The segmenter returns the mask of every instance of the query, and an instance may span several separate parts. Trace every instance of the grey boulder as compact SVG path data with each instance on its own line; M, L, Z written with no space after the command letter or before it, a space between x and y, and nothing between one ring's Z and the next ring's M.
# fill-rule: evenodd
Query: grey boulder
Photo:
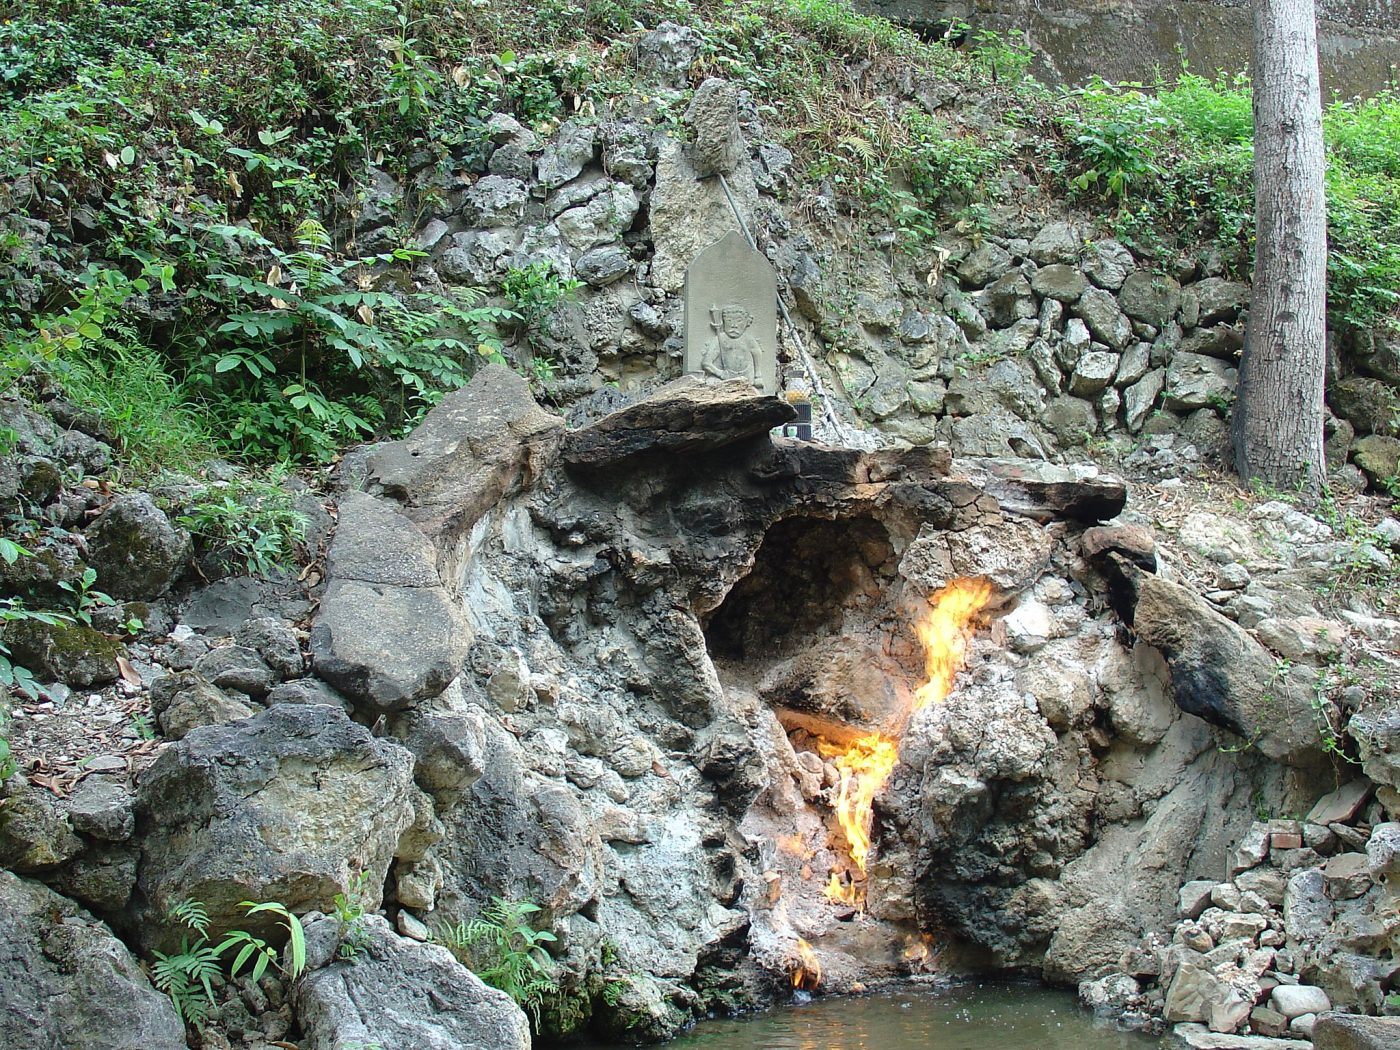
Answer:
M1119 353L1126 348L1133 336L1131 323L1128 318L1119 308L1117 300L1109 293L1096 287L1092 287L1084 292L1072 308L1074 315L1083 320L1094 337Z
M639 69L664 81L680 83L684 81L685 75L704 47L704 37L695 29L665 20L637 41L632 58Z
M719 78L710 78L703 82L695 92L686 114L686 121L692 136L691 158L698 176L726 175L734 171L747 158L747 146L739 127L738 108L738 90L735 85Z
M149 600L164 594L183 570L192 552L189 533L174 525L146 494L137 492L119 495L85 532L89 564L98 570L97 586L116 598Z
M529 1026L525 1015L506 994L487 986L441 946L422 943L397 935L382 916L371 916L363 920L368 942L351 961L339 961L310 973L297 987L293 998L308 1050L343 1050L351 1046L375 1046L383 1050L530 1050ZM308 930L309 941L316 931Z
M767 434L772 428L795 418L795 410L784 401L761 393L742 379L710 384L693 377L684 377L660 388L650 396L566 435L561 450L562 462L570 468L589 470L610 469L646 456L692 454L719 449L739 441Z
M1302 765L1321 756L1321 745L1308 689L1301 684L1302 672L1295 676L1276 662L1272 654L1243 629L1210 607L1206 600L1182 586L1124 564L1117 562L1132 594L1131 622L1140 639L1161 651L1168 665L1173 696L1180 709L1238 734L1268 757Z
M1182 352L1175 355L1167 367L1165 406L1174 412L1183 413L1206 407L1220 407L1233 398L1238 372L1225 362L1212 357Z
M545 148L538 162L537 173L540 183L548 190L553 190L576 178L593 158L595 150L595 132L593 126L575 121L569 121L561 126L553 141Z
M397 744L374 737L336 707L281 704L239 724L198 728L164 751L139 782L137 804L138 843L143 855L138 888L151 913L140 926L146 940L158 937L160 922L172 906L190 897L205 903L214 928L229 929L247 925L239 902L277 900L295 912L329 907L335 894L347 892L361 871L375 908L388 869L407 834L431 808L412 783L412 754Z
M185 1050L185 1030L169 999L153 988L126 947L115 938L107 926L45 887L0 869L0 1044L9 1050Z
M1387 1018L1335 1013L1329 1013L1318 1017L1312 1032L1314 1050L1391 1050L1400 1045L1400 1018Z
M329 585L310 638L316 673L349 698L376 711L393 711L441 693L461 670L472 636L457 603L440 587L422 588L396 587L351 580L335 580Z
M484 176L467 191L463 214L464 218L474 226L490 228L516 225L523 220L527 193L525 185L521 180L494 175Z

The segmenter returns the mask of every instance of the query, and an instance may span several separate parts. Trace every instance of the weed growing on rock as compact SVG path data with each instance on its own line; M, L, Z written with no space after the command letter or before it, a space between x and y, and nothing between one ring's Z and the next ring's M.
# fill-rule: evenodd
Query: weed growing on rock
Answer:
M278 952L263 939L243 930L231 930L215 945L209 937L209 918L206 907L198 901L186 900L173 907L168 916L171 921L185 926L190 932L183 937L179 951L168 955L155 950L156 961L152 967L152 980L156 987L170 996L178 1014L185 1023L202 1027L215 1001L212 982L225 975L223 958L230 949L238 949L226 973L232 979L248 967L253 981L259 979L270 965L276 965L288 979L295 979L305 970L306 960L305 936L300 920L279 902L240 902L250 916L266 913L274 916L289 935L288 959L285 964L279 962Z
M106 593L95 588L98 573L95 568L87 567L76 581L58 580L56 585L70 596L72 603L72 615L88 626L93 626L92 614L94 610L115 605L115 599Z
M338 954L341 959L352 962L369 942L369 932L363 920L367 912L366 905L369 873L362 871L354 877L345 893L337 893L333 900L334 914L340 926L340 939Z
M292 565L297 544L303 537L306 519L294 506L292 494L276 483L277 471L269 480L243 479L203 490L188 503L178 518L179 523L190 530L202 547L225 569L242 569L251 574L267 575Z
M539 1027L541 1007L546 997L558 992L554 964L543 946L557 939L551 932L534 928L530 919L542 909L530 901L507 901L497 897L476 917L453 925L444 925L435 932L435 937L486 983L506 993L534 1019L535 1027Z
M578 280L560 278L548 261L540 261L509 270L501 281L502 293L518 318L517 329L532 348L539 338L551 334L551 317L559 304L571 300L581 285Z

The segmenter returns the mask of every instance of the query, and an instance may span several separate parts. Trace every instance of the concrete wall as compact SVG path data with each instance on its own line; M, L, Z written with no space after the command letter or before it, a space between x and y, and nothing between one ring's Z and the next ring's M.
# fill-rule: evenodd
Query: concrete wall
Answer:
M1021 29L1039 56L1038 72L1054 80L1079 84L1095 73L1109 80L1150 80L1158 67L1168 76L1180 69L1182 55L1196 72L1239 71L1248 65L1252 31L1250 0L938 0L856 0L863 8L926 31L939 31L953 20L996 30ZM1325 93L1369 94L1400 80L1400 0L1318 0L1320 55Z

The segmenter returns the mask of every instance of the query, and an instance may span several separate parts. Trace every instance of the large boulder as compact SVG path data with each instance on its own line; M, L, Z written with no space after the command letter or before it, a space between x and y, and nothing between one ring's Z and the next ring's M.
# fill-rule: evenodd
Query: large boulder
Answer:
M127 651L122 644L85 624L77 622L44 623L38 620L17 620L5 625L1 635L15 664L26 667L41 681L60 681L75 687L99 686L114 681L119 675L118 657Z
M1117 555L1110 555L1125 583L1133 628L1141 640L1159 649L1167 661L1174 700L1182 710L1238 734L1265 755L1289 762L1305 762L1319 757L1321 746L1309 689L1250 634L1210 607L1203 598L1182 586L1136 568Z
M1352 449L1353 461L1377 487L1393 482L1400 474L1400 439L1377 434L1372 434L1357 440Z
M369 459L369 481L403 504L409 517L433 537L445 532L457 535L471 527L483 514L528 479L536 466L535 448L563 425L561 420L539 409L524 379L504 366L491 365L479 371L468 386L445 397L406 438L379 446Z
M137 884L148 912L142 935L154 941L160 921L173 905L192 897L206 904L214 928L229 929L245 923L239 902L276 900L297 912L329 907L335 894L348 892L361 872L374 908L388 869L403 841L424 837L408 834L430 809L412 782L413 757L403 746L376 738L334 706L283 704L236 724L197 728L164 752L138 782L137 835L143 856Z
M1366 705L1354 714L1347 726L1347 731L1357 742L1363 770L1370 779L1376 783L1400 790L1400 712L1393 704L1379 702Z
M47 790L20 780L21 788L11 789L0 805L0 866L24 874L48 873L81 854L84 845L74 832L71 822L56 798Z
M650 231L656 248L651 261L651 283L673 293L682 291L688 266L702 251L732 231L739 232L742 224L752 227L758 208L758 196L751 165L742 163L726 175L728 194L717 178L704 178L692 160L687 147L668 139L658 151L655 185L649 203ZM820 281L819 270L808 276L808 288ZM808 295L810 301L815 294L815 288ZM809 309L817 305L809 301Z
M341 1050L353 1046L374 1046L384 1050L530 1050L529 1026L525 1015L506 994L487 986L441 946L422 943L396 935L382 916L364 918L365 942L353 960L336 962L310 973L295 989L294 999L307 1050ZM309 927L308 940L315 940L318 930Z
M579 121L568 121L560 127L554 138L543 151L538 164L538 176L541 183L547 190L553 190L577 178L587 164L593 159L596 149L596 133L592 125Z
M699 176L729 175L742 163L747 163L747 147L739 126L738 103L738 89L734 84L718 78L711 78L704 81L695 92L685 118L691 134L691 159Z
M1133 336L1131 324L1128 318L1120 309L1117 301L1111 293L1095 287L1086 290L1072 308L1074 316L1082 319L1094 337L1114 350L1121 352L1127 347Z
M1174 318L1180 304L1180 285L1173 278L1144 271L1138 271L1127 277L1119 294L1119 306L1131 318L1161 328Z
M1389 384L1382 380L1370 378L1352 377L1333 384L1328 388L1328 401L1336 414L1352 423L1358 432L1364 434L1377 434L1390 437L1400 437L1400 397Z
M189 533L174 525L144 492L119 495L85 532L89 564L98 570L97 586L119 599L153 599L165 593L184 569L192 550Z
M1329 1013L1318 1017L1312 1032L1314 1050L1391 1050L1400 1045L1400 1018L1386 1018L1334 1013Z
M441 693L462 668L472 637L459 606L440 581L436 553L427 537L394 503L362 493L349 493L342 502L340 523L328 557L330 581L310 636L315 672L349 697L375 711L392 711Z
M0 1046L13 1050L185 1050L185 1030L169 999L153 988L126 947L115 938L107 926L45 887L0 869Z
M1227 363L1216 358L1192 353L1180 352L1174 356L1167 368L1165 406L1171 411L1184 413L1207 407L1222 408L1233 399L1238 373Z
M669 21L665 21L638 39L632 54L633 61L640 70L663 83L684 83L686 73L706 45L703 36L695 29Z
M328 588L310 637L315 671L348 697L376 712L396 710L440 693L460 671L472 637L457 604L443 588L392 587L351 580L333 580Z

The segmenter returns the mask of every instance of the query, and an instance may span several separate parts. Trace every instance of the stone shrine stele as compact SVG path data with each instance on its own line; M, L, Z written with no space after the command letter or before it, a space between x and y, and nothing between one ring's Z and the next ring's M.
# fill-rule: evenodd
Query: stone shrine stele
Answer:
M764 393L777 395L777 309L776 274L768 261L750 247L742 235L732 231L700 253L687 269L684 288L685 335L684 372L718 380L739 378L747 380Z

